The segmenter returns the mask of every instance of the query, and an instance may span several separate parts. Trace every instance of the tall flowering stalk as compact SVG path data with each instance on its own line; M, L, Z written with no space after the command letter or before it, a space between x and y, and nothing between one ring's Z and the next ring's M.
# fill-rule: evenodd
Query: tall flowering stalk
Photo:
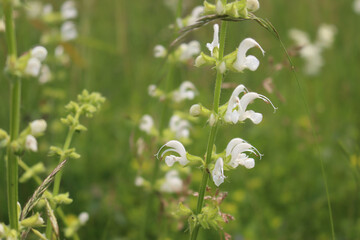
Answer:
M208 118L208 122L210 126L210 131L204 159L195 155L189 154L181 142L174 140L169 141L158 151L157 156L161 159L165 159L165 163L169 166L173 166L177 162L183 166L201 166L202 170L202 180L199 188L197 205L194 211L180 203L179 208L179 214L183 216L188 216L190 232L190 239L196 239L200 228L213 228L218 230L222 229L221 223L226 221L230 217L226 214L222 213L219 206L224 197L204 206L205 196L209 176L211 176L217 188L224 182L225 177L225 171L233 170L241 165L248 169L255 167L255 160L251 155L261 157L260 152L250 144L241 138L235 138L230 141L226 149L221 153L215 153L215 142L218 129L220 125L225 125L241 123L247 119L251 120L255 124L259 124L262 120L262 114L248 109L248 105L255 99L260 99L267 103L270 103L274 109L276 109L267 97L257 93L248 91L245 86L241 84L235 89L228 102L220 107L221 88L224 76L227 71L242 72L246 70L255 71L258 67L260 63L256 57L251 55L247 55L247 51L251 48L257 48L261 50L262 54L266 53L254 39L248 38L244 39L236 50L225 56L224 54L227 26L227 22L223 21L221 25L220 34L219 38L219 26L215 23L213 41L206 45L211 55L201 52L195 62L195 66L199 67L204 66L213 66L216 71L216 75L213 104L212 109L208 109L201 104L195 104L190 109L190 114L195 117L203 116ZM258 0L236 1L229 3L225 0L217 0L215 4L211 4L205 1L203 14L226 16L238 19L248 19L253 16L251 12L256 11L259 7ZM201 21L205 21L205 16Z

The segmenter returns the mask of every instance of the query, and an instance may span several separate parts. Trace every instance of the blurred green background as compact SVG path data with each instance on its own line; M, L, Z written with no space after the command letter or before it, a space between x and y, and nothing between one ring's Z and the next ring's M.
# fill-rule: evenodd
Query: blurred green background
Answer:
M267 53L263 58L256 49L250 52L258 57L261 63L258 71L241 74L227 74L225 81L234 84L244 83L249 89L268 96L279 109L274 115L269 105L255 102L251 108L264 114L264 120L258 127L248 122L242 125L221 127L216 142L218 148L223 149L230 139L237 137L245 138L265 155L251 171L241 168L228 174L220 189L229 193L222 206L224 211L233 215L236 220L224 225L224 230L232 235L234 239L331 239L331 233L325 188L321 172L320 160L324 163L332 206L335 231L337 239L360 239L360 156L359 141L360 119L360 34L359 30L360 16L355 14L352 8L353 1L308 0L300 1L273 0L260 2L261 7L256 15L270 20L278 31L287 48L294 44L288 36L289 29L297 28L309 33L313 40L321 23L328 23L337 26L337 33L333 47L323 52L325 64L318 75L309 77L302 72L303 60L297 57L293 59L302 89L300 89L288 63L279 71L274 70L274 64L286 62L286 57L279 43L271 34L254 22L229 23L225 52L232 52L244 38L251 37L257 40ZM60 123L59 118L65 115L63 106L84 88L101 93L108 99L100 113L92 119L84 121L89 131L75 137L73 145L82 156L79 160L72 160L65 168L62 184L63 192L69 192L74 201L71 205L63 207L66 213L78 214L83 211L89 212L90 220L79 232L81 239L138 239L145 206L146 195L142 189L135 187L134 182L137 172L133 145L136 138L143 134L138 131L138 121L143 114L151 114L157 122L161 103L149 97L146 90L149 84L157 83L161 85L165 75L163 68L164 61L153 58L153 47L158 44L168 45L172 39L172 33L168 26L174 22L174 13L160 0L147 1L105 0L77 0L80 17L76 20L80 37L72 44L72 62L62 69L52 82L40 86L36 80L24 80L22 98L22 128L32 119L44 118L49 122L48 133L39 140L39 152L26 154L23 160L30 165L42 160L47 166L55 167L57 159L47 156L47 150L50 145L62 146L67 130ZM195 102L200 102L211 108L215 76L215 72L209 69L183 66L176 69L176 78L171 84L175 89L183 80L191 80L196 86L200 93ZM21 10L17 10L16 29L19 54L38 44L43 28L35 22L28 20ZM167 227L158 227L165 222L155 215L150 227L162 239L187 239L186 225L178 229L179 221L165 215ZM0 79L0 127L7 130L9 123L9 81L2 75ZM209 128L203 120L192 131L194 143L186 149L201 156L205 151ZM4 150L0 149L0 221L7 221ZM205 52L205 44L212 39L212 26L210 24L186 36L185 41L198 40ZM37 186L33 181L19 185L21 204L25 203ZM6 45L4 33L0 32L0 69L4 68ZM194 169L191 184L192 190L197 191L201 179L200 170ZM199 239L221 239L219 234L212 230L200 232ZM275 92L267 93L263 86L263 80L272 77ZM191 9L203 1L184 1L184 15L190 13ZM145 161L152 161L158 147L154 146L146 152ZM231 89L224 89L220 103L225 103L231 93ZM310 117L305 109L302 94L308 103ZM192 209L196 208L196 198L191 196ZM59 1L44 1L59 7ZM312 127L317 133L317 140L312 133ZM187 109L191 104L186 103L182 109Z

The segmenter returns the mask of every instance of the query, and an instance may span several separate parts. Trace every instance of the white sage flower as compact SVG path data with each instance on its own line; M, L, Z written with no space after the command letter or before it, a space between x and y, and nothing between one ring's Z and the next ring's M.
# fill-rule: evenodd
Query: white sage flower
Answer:
M296 45L301 47L310 44L310 40L309 36L306 32L296 29L290 29L289 33L289 37L294 41Z
M215 164L215 166L212 172L212 174L213 180L216 186L219 186L223 183L225 178L226 178L224 174L224 165L223 160L222 158L218 158Z
M157 89L156 85L152 84L150 86L149 84L148 91L149 96L154 97L156 96L156 89Z
M154 123L153 118L149 115L145 114L147 115L145 115L141 118L139 127L140 129L141 130L147 133L148 134L152 133L151 132L153 127L154 127Z
M213 40L212 43L207 43L206 46L209 50L211 52L211 56L213 56L213 51L215 48L219 48L219 26L218 24L214 24L213 28L214 30Z
M162 58L166 57L167 53L167 51L165 47L161 45L156 45L154 48L154 57L157 58Z
M199 42L194 40L188 43L189 44L183 43L179 46L179 50L180 54L179 59L180 61L184 61L185 62L192 58L194 56L200 53L200 44Z
M259 124L262 120L263 117L261 113L254 112L253 110L246 110L249 103L258 98L261 99L267 103L270 103L275 111L276 109L272 102L268 98L260 94L253 92L246 92L239 100L239 94L246 91L245 85L239 85L233 92L228 103L227 110L223 119L227 122L231 122L234 124L241 122L249 118L254 124Z
M31 76L36 77L39 75L41 67L41 63L39 59L34 57L33 57L29 59L26 66L25 71L26 74Z
M180 102L187 99L190 100L194 99L195 96L197 92L197 90L193 83L189 81L185 81L180 85L179 89L173 92L173 100L176 102Z
M52 75L49 67L47 66L49 65L44 65L41 67L39 79L39 83L44 84L50 81L52 77Z
M158 154L157 152L157 156L164 147L168 147L168 149L167 149L163 152L162 153L160 157L162 158L166 153L171 152L175 153L180 156L173 155L169 155L165 157L165 162L168 166L172 167L175 162L180 162L178 163L184 166L190 161L187 158L186 154L187 154L185 149L184 147L179 141L175 140L172 140L168 142L160 148Z
M308 44L300 49L299 53L301 58L302 57L305 61L305 63L304 70L307 75L314 75L318 74L321 68L324 64L323 58L321 54L322 53L322 49L318 46L314 44Z
M25 141L25 147L26 149L31 151L36 152L38 151L37 141L35 137L31 135L27 135Z
M259 6L259 1L257 0L247 0L247 8L248 10L253 12L259 9L260 5Z
M76 18L78 14L75 3L74 1L67 1L63 3L61 7L61 12L62 18L66 20L71 19L72 19Z
M40 62L44 61L47 55L47 49L42 46L38 46L34 47L31 51L31 53L30 53L32 58L37 58Z
M89 214L86 212L81 212L78 217L79 221L81 225L85 225L86 223L89 219Z
M315 44L321 48L328 48L332 46L337 32L337 28L333 25L329 24L321 24L318 30L317 36L317 40Z
M200 16L203 12L204 11L204 7L202 6L197 6L192 10L191 14L187 20L186 26L192 25L196 23Z
M230 159L229 165L234 168L239 167L237 166L241 165L249 169L253 168L255 166L255 162L254 159L249 157L246 153L247 152L248 152L252 153L261 157L262 156L258 150L250 144L248 143L244 140L240 138L236 138L231 140L228 144L226 148L226 157L231 156L231 161Z
M29 18L37 18L41 16L43 9L42 3L38 1L28 1L25 7L26 12Z
M45 120L41 119L37 120L35 120L30 123L31 135L36 136L43 134L47 127L47 124Z
M140 177L142 176L137 176L135 180L135 186L139 187L142 186L143 186L144 182L144 178Z
M181 118L177 115L173 115L170 120L169 126L171 131L175 133L175 137L178 139L185 138L189 138L190 134L190 133L189 129L191 125L190 125L189 121L186 120Z
M75 23L71 21L67 21L63 23L61 27L61 37L63 41L69 41L77 38L78 34Z
M172 170L168 172L167 172L165 176L165 182L161 185L160 189L162 192L173 193L179 192L182 190L183 186L183 182L180 178L177 170Z
M355 0L353 3L353 8L355 12L355 13L360 14L360 0Z
M260 63L258 59L255 56L251 55L246 56L247 51L251 48L255 47L259 48L264 56L265 52L261 47L254 39L250 38L245 38L240 44L237 51L237 56L236 60L233 65L233 66L236 70L240 72L246 69L250 69L248 70L254 71L258 68Z

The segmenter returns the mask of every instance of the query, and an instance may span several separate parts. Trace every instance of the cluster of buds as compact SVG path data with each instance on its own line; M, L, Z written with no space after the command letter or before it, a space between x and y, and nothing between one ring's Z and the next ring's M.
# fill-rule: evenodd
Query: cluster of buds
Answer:
M259 9L259 4L258 0L237 0L228 4L226 0L216 0L216 4L211 4L206 1L204 1L204 14L208 15L210 14L223 15L227 15L236 18L248 18L248 12L253 12Z

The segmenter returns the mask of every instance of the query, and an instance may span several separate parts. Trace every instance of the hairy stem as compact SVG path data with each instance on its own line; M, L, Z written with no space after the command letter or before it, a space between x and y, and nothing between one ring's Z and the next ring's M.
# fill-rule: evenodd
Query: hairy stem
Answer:
M20 119L21 90L21 79L18 78L11 75L10 84L10 143L7 149L7 188L8 210L10 226L13 229L18 230L17 204L18 200L18 158L15 154L11 147L12 142L17 139L19 133ZM8 53L7 66L10 71L16 63L17 55L17 50L15 34L15 28L13 18L13 10L12 1L8 0L2 0L3 8L6 30L6 37Z
M211 128L207 146L206 153L205 166L204 166L202 179L199 191L199 195L195 214L200 214L204 203L204 197L208 179L209 178L209 174L207 166L210 162L212 155L212 151L214 144L216 136L218 126L217 121ZM215 114L218 114L221 92L221 88L223 77L219 70L217 72L214 97L213 110ZM227 22L223 21L220 32L219 58L219 63L222 60L224 52L226 32L227 26ZM201 225L197 224L191 234L189 239L195 240L197 237L200 226Z

